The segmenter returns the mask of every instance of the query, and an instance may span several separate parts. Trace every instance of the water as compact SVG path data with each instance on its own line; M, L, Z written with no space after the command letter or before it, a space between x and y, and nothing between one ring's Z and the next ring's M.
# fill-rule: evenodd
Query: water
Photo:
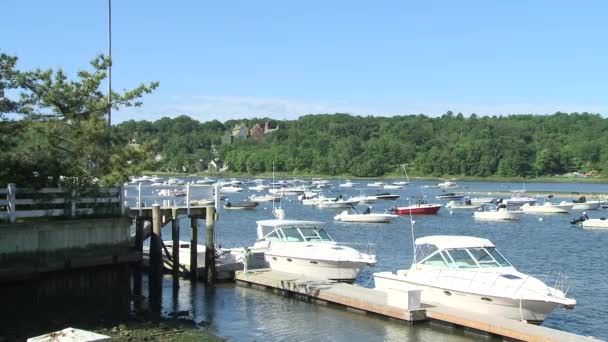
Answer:
M467 211L455 211L453 215L444 207L438 215L414 216L415 237L430 235L468 235L487 238L497 246L516 268L525 273L539 275L560 271L573 281L567 296L577 299L578 304L574 310L557 309L542 325L582 335L608 338L608 325L604 324L608 315L608 286L605 269L608 264L608 253L603 252L608 243L608 231L584 230L571 226L568 220L580 214L527 215L515 222L499 222L477 221ZM346 341L363 337L367 340L420 339L455 339L454 330L444 330L426 325L412 327L371 315L361 315L330 306L322 306L282 297L263 290L227 286L216 289L216 295L196 304L198 312L203 312L211 318L211 329L219 335L237 340L319 340ZM409 220L401 218L389 224L352 224L334 222L332 217L342 210L322 209L302 206L294 196L280 202L288 218L314 220L328 222L327 231L339 242L374 243L378 262L376 268L364 270L357 281L360 285L374 287L370 277L373 272L409 268L412 258L412 239ZM262 203L255 211L220 210L216 241L225 247L252 245L256 237L255 220L271 219L272 203ZM536 191L608 193L608 184L548 183L525 183L530 196ZM430 200L442 189L421 189L421 185L432 185L437 182L413 182L400 190L389 191L403 196L396 201L380 201L373 204L374 211L382 211L393 205L407 205L407 197L425 195ZM452 192L478 191L483 192L509 191L522 188L522 182L461 182L465 189L445 190ZM375 193L376 189L366 187L366 180L357 180L358 184L355 189L340 189L337 181L333 181L332 189L323 189L328 196L359 195L362 189L365 193ZM245 191L237 194L227 194L234 204L255 192ZM608 216L606 210L590 211L590 217ZM179 301L188 302L190 294L182 288ZM181 228L182 239L189 239L188 229ZM162 237L170 239L170 229L164 228ZM204 244L204 234L199 234L200 242ZM165 301L164 307L175 303ZM188 227L188 223L183 221L182 227ZM571 198L556 198L555 201ZM458 338L472 338L467 335Z

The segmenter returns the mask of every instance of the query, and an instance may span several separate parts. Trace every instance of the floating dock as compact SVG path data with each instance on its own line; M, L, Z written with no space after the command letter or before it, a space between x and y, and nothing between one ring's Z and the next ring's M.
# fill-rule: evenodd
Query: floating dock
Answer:
M348 308L376 314L413 323L417 321L429 320L444 324L459 326L472 331L513 340L532 341L599 341L591 337L586 337L553 329L499 317L478 314L441 306L421 305L421 309L415 310L410 310L388 305L388 295L384 292L359 286L336 282L329 280L316 279L294 274L275 271L268 269L258 269L247 272L237 271L235 277L237 284L249 286L258 286L278 290L311 301L331 302Z

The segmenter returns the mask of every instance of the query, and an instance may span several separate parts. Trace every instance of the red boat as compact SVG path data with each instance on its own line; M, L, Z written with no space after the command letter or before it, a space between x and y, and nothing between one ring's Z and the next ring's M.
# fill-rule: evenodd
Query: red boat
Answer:
M418 203L409 206L403 207L398 207L394 208L395 213L399 215L420 214L436 214L443 205L438 204L422 203Z

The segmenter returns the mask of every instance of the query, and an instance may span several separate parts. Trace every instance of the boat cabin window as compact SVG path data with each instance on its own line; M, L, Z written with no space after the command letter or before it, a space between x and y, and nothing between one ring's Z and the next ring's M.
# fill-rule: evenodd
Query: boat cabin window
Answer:
M305 241L311 242L318 241L322 241L321 237L317 234L317 232L314 228L304 227L300 227L299 229L304 237Z
M322 228L317 231L319 235L323 241L333 241L333 240L325 230L325 229Z
M508 267L512 265L504 258L500 252L494 248L486 248L487 250L501 267Z
M302 236L296 227L290 227L288 228L284 228L282 229L283 233L285 236L285 241L290 242L303 242L304 240Z
M480 267L484 268L485 267L498 267L500 266L494 258L483 248L469 248L468 250L471 254Z
M277 230L275 230L265 236L265 239L269 241L281 241L282 239Z
M441 254L441 252L437 252L422 262L421 263L421 264L431 266L442 267L446 267L448 266Z
M416 250L415 252L416 260L421 260L421 262L425 258L429 256L438 250L438 249L435 245L431 244L418 244L420 245L416 245Z
M449 249L444 251L444 252L450 256L453 261L452 266L459 268L477 268L478 266L466 249Z

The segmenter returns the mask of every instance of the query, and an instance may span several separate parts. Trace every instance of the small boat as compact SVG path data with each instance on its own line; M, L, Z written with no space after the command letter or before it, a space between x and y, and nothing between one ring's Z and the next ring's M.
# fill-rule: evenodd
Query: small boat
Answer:
M220 192L227 193L234 193L243 191L244 190L240 187L235 185L226 185L228 186L223 186L220 188Z
M205 179L200 179L195 182L196 184L200 184L205 185L214 184L215 182L214 180L207 178L203 178Z
M421 289L421 301L426 304L438 304L484 315L524 321L531 323L541 323L557 307L573 308L576 304L576 300L567 298L568 279L562 276L547 278L544 282L533 276L517 271L512 265L495 247L489 240L471 236L426 236L415 240L415 258L409 270L399 270L395 273L389 272L373 273L376 290L385 291L392 289L401 289L406 290L412 286Z
M499 204L497 207L489 205L485 205L481 206L478 210L473 213L474 218L478 219L487 220L519 220L523 216L524 212L522 211L517 211L509 210L505 204Z
M390 209L398 215L410 215L408 214L416 215L420 215L435 214L441 209L442 205L436 204L427 203L421 200L414 204L409 206L401 207L394 207Z
M270 188L268 187L270 186L263 184L257 184L257 185L249 187L249 190L256 191L264 191Z
M451 200L459 200L465 197L464 195L452 193L444 193L436 196L436 199Z
M542 204L544 205L532 205L528 203L525 204L520 207L521 210L526 213L568 213L568 211L555 205L550 202L546 202Z
M454 182L450 181L445 181L440 183L439 182L436 186L437 188L450 189L454 189L461 188L463 187Z
M449 202L445 205L446 208L458 210L475 210L477 209L482 205L478 204L472 204L470 200L466 199L464 203L462 202L457 202L453 200Z
M471 204L479 204L479 205L483 204L487 204L496 203L497 201L497 199L493 197L472 197L474 198L470 198Z
M347 180L343 183L339 184L339 187L350 188L352 188L355 184L359 184L357 183L355 183L349 180Z
M249 200L256 202L277 202L281 200L282 196L278 195L268 194L264 195L253 195L249 196Z
M382 188L385 184L385 183L380 181L376 181L374 182L368 183L367 186L370 187L375 187Z
M303 275L319 279L328 279L343 282L353 282L365 266L376 266L376 256L368 253L361 252L351 247L340 244L334 241L329 234L324 230L324 222L277 219L257 221L257 232L258 238L253 247L256 251L264 251L266 260L271 269L284 272Z
M398 215L383 213L371 213L371 207L369 207L363 212L359 212L352 208L350 209L355 212L350 212L346 210L339 214L334 217L334 220L344 222L370 223L389 223L394 219L398 217Z
M227 200L223 207L225 208L223 209L239 210L254 210L259 204L258 202L250 201L245 201L234 204L228 201Z
M608 220L605 216L598 219L590 219L585 211L583 213L580 217L576 219L572 219L570 223L578 226L583 228L598 229L608 229Z
M333 199L324 198L319 201L316 202L315 206L319 208L328 208L332 209L341 208L348 208L355 205L359 203L358 201L350 199L344 199L340 197Z
M243 264L244 248L215 248L216 256L215 261L217 276L218 280L230 280L234 279L234 271L243 269ZM179 263L181 272L190 272L191 267L190 252L191 254L190 242L179 240ZM164 240L163 257L164 267L167 271L172 269L173 247L173 240ZM205 254L206 250L206 246L197 244L197 251L196 255L197 263L197 268L204 268L206 264ZM144 263L149 262L149 254L150 248L148 244L143 247L143 255ZM257 258L263 258L263 254L254 256ZM199 271L199 275L204 274Z
M572 202L563 201L556 205L562 208L568 210L595 210L600 208L602 204L602 201L587 201L586 196L580 196L580 197L571 201Z
M383 189L400 189L404 188L400 185L394 184L395 183L391 184L387 184L383 186Z
M372 203L379 199L376 196L370 195L369 196L365 195L361 195L359 196L355 196L348 198L351 200L357 201L361 203Z
M388 193L379 193L374 195L373 196L377 198L375 199L384 200L395 200L399 198L401 196Z
M510 198L504 199L501 201L508 206L520 207L521 206L527 203L532 204L536 203L538 199L531 197L525 196L526 191L524 190L515 190L511 191L512 194Z

